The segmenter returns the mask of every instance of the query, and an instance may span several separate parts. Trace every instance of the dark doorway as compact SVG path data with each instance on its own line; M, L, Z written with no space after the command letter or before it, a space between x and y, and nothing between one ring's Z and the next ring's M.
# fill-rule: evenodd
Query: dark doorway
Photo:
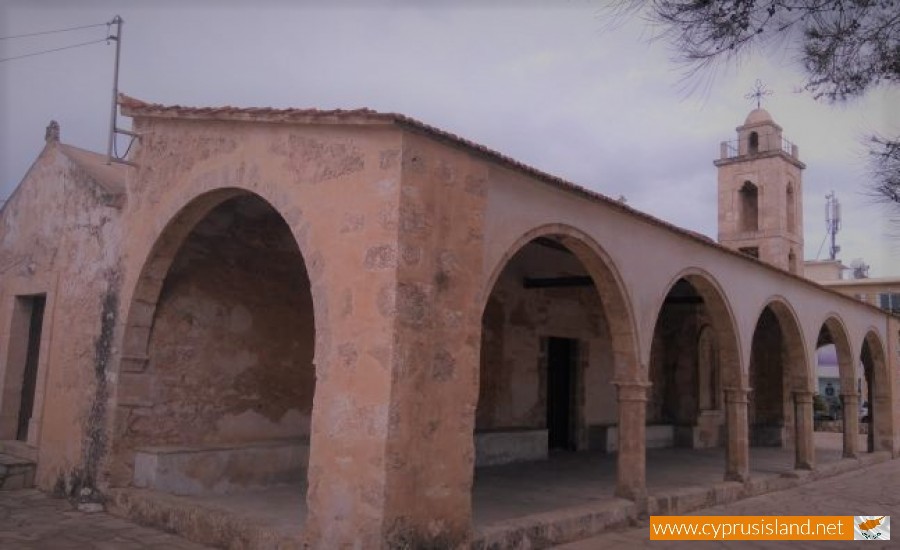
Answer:
M28 330L26 354L21 391L16 440L27 441L28 427L33 411L41 340L41 336L46 300L45 295L26 297L30 311Z
M575 377L575 365L577 357L577 341L573 339L550 337L547 341L547 415L548 443L550 449L558 449L569 450L573 449L572 438L572 428L573 392Z

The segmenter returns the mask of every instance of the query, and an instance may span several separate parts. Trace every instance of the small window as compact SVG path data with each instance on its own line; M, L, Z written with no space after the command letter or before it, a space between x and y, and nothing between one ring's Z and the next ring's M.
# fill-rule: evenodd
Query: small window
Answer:
M742 247L737 250L742 253L755 258L759 258L759 247Z
M796 255L792 249L788 256L788 265L790 273L797 273L797 262Z
M757 132L751 132L749 136L748 142L749 152L750 154L754 154L758 153L759 149L759 137Z
M889 312L896 314L900 314L900 293L881 293L879 296L879 306Z

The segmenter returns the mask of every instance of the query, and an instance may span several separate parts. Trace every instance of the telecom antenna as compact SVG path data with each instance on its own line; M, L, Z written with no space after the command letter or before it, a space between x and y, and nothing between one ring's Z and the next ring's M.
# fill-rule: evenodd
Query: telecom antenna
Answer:
M825 211L826 227L827 232L831 239L830 256L830 260L835 260L837 254L840 250L840 246L836 245L836 235L841 227L841 219L840 204L833 190L826 197Z

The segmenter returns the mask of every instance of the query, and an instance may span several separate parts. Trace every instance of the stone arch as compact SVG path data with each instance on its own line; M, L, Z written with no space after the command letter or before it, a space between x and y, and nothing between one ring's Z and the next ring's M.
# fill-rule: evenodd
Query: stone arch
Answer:
M761 309L752 338L748 379L751 386L749 417L751 429L750 438L752 444L759 446L772 446L783 447L795 444L797 468L810 469L814 467L814 460L812 415L813 379L807 355L807 348L798 316L789 302L782 297L776 296L769 299Z
M576 450L604 449L606 452L618 452L616 495L634 499L645 493L644 412L646 407L646 369L640 364L635 321L625 287L613 261L589 234L565 224L546 224L527 231L510 243L497 263L485 267L491 269L480 294L482 312L482 366L479 370L479 409L484 403L493 408L490 421L481 423L481 432L476 431L476 463L479 463L479 434L503 432L503 421L510 427L546 426L542 436L547 442L536 447ZM519 396L526 389L523 414L509 415L494 405L504 398L498 387L517 388ZM569 387L569 403L574 403L575 413L568 420L573 429L561 428L554 421L567 413L556 415L554 403L566 402L566 394L559 395L552 388ZM497 357L510 357L508 350L512 348L517 355L504 362L501 380L484 378L488 364L497 364ZM498 333L500 328L483 325L491 320L504 319L503 343L485 341L485 335ZM560 369L570 371L574 384L554 382ZM565 447L564 431L575 434ZM510 347L500 352L489 351L501 345ZM568 350L574 349L577 359L574 363ZM504 314L494 301L502 302ZM546 412L546 423L539 416Z
M113 453L109 473L112 485L125 485L131 481L130 455L133 450L120 443L130 421L129 415L135 406L145 406L149 401L144 393L148 390L141 377L150 364L151 356L150 350L154 324L164 293L166 281L179 255L194 233L214 212L233 204L248 204L268 220L280 224L282 234L291 247L304 276L309 282L307 287L309 324L314 335L311 339L310 367L314 370L323 350L324 293L318 286L315 270L315 256L310 254L296 223L289 223L285 217L286 204L279 204L277 199L247 188L226 187L210 190L203 190L195 195L186 193L166 205L168 212L161 213L161 219L167 220L153 236L148 244L145 259L133 282L133 286L123 325L122 346L118 368L118 384L113 398L116 405L112 442ZM310 391L314 391L315 375L313 371ZM312 407L311 396L308 407ZM300 453L308 455L308 450Z
M820 329L815 345L816 351L827 345L834 346L838 369L840 391L838 395L821 395L828 392L818 392L826 408L826 412L833 412L835 403L840 404L840 417L843 422L844 437L843 442L843 456L848 457L856 456L858 444L858 411L857 372L851 346L846 327L842 319L838 314L831 312L827 316ZM816 378L821 377L821 372L816 372Z
M672 425L673 444L678 447L698 448L725 447L725 479L745 479L746 448L740 448L741 442L746 442L744 420L734 414L736 401L744 402L744 385L737 333L731 306L716 279L709 272L692 266L683 270L670 280L656 310L657 317L654 325L649 364L651 389L647 410L647 425L660 422Z
M572 226L557 223L539 226L524 233L509 246L490 271L479 298L480 310L484 312L491 294L501 273L510 261L522 248L539 238L553 238L573 253L587 270L598 293L602 296L604 310L610 325L614 356L616 380L646 382L646 370L640 366L635 319L625 285L613 260L591 236Z
M854 365L852 349L845 323L838 314L831 312L822 324L816 346L817 348L825 344L833 344L837 351L839 374L842 387L855 388L856 378L856 369Z
M761 310L757 318L767 309L771 310L785 334L786 344L789 349L787 359L788 375L790 379L790 387L796 391L813 391L813 376L808 358L806 342L798 316L792 305L783 297L777 296L769 299Z
M725 292L714 276L705 270L695 267L691 267L682 270L674 276L666 286L666 291L657 304L655 311L661 312L667 296L678 282L683 279L689 283L699 295L708 309L712 320L710 327L714 332L719 354L719 361L724 367L722 374L722 384L726 387L741 388L745 387L745 374L741 359L739 340L733 310Z
M890 377L887 370L887 359L884 345L880 336L874 328L869 328L861 344L860 360L862 364L868 389L868 413L870 417L869 425L868 448L869 452L880 451L893 451L893 437L892 392Z

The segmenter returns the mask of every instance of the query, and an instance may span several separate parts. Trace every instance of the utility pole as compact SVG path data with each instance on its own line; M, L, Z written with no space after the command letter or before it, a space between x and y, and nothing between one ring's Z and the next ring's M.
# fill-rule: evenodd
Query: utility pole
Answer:
M117 123L118 99L118 86L121 46L122 42L122 26L124 21L120 16L116 15L107 25L110 29L107 37L107 41L113 40L116 44L110 116L109 134L107 154L107 164L116 163L134 166L134 164L126 159L128 153L127 149L121 158L117 154L115 149L116 143L116 138L118 134L126 135L131 137L131 142L128 147L129 151L135 139L139 139L139 135L131 131L118 128ZM115 34L112 33L112 25L115 25Z
M117 119L118 81L120 57L123 19L117 14L108 24L110 31L106 40L114 40L116 44L113 79L111 105L110 124L109 131L107 155L107 164L112 164L113 158L114 146L117 132L116 123ZM115 35L112 34L111 26L115 25Z

